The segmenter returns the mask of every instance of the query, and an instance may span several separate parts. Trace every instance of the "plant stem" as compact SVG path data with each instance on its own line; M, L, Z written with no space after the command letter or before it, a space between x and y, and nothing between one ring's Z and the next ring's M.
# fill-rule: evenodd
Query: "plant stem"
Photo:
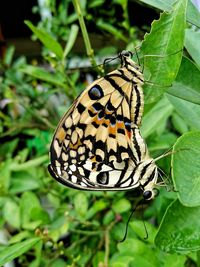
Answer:
M73 4L77 14L79 21L80 27L82 32L85 45L86 49L87 56L90 58L90 63L91 61L92 66L96 67L96 64L94 56L94 51L91 46L88 34L84 20L84 18L81 9L79 0L73 0Z
M107 229L105 232L105 250L104 265L107 267L108 267L109 257L110 249L109 244L110 246L109 230Z

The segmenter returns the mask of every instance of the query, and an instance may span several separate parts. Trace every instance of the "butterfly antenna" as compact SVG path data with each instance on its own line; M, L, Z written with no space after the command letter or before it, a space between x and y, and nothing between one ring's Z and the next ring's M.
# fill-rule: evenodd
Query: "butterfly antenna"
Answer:
M107 58L104 60L102 65L105 67L105 65L109 63L118 58L120 57L118 56L111 58Z
M127 236L129 223L133 214L139 205L141 205L144 201L144 199L141 199L136 205L131 212L128 219L126 224L125 233L123 239L118 242L122 242L121 243L125 241ZM146 227L145 228L146 230Z

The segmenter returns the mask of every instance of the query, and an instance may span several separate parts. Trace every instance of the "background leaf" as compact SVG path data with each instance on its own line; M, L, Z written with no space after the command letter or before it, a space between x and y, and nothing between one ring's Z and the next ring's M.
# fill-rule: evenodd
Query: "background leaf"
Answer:
M198 68L187 58L183 57L179 71L175 81L172 85L172 87L168 88L166 92L171 95L175 96L184 100L186 100L195 104L199 104L200 106L200 86L199 88L200 80L200 72Z
M171 104L167 99L168 98L163 98L153 106L153 107L150 111L145 114L142 120L141 132L144 139L145 138L149 136L149 135L158 129L160 124L166 121L171 114L173 110L173 106Z
M200 52L199 48L200 38L200 32L196 31L195 31L192 29L186 29L185 33L185 46L188 52L199 67L200 67Z
M0 264L1 266L5 264L6 263L11 261L17 257L18 257L27 251L40 241L40 238L33 238L26 240L16 244L10 246L1 251L0 252Z
M192 2L192 0L190 0L188 1L187 12L187 21L198 27L200 27L200 14L197 8ZM142 2L157 8L162 10L169 11L171 10L173 5L176 1L177 0L167 0L169 1L161 0L139 0Z
M200 119L199 121L200 115L200 105L194 104L192 103L181 99L173 96L171 95L167 95L167 97L175 109L184 120L190 127L192 129L196 130L200 130Z
M155 243L159 248L168 253L173 253L177 252L180 253L184 253L192 251L198 251L200 248L200 231L199 233L200 225L200 219L199 221L200 213L200 207L189 208L184 206L177 200L169 206L165 214L160 226L159 230L155 239Z
M26 65L22 67L21 66L20 71L27 74L31 76L32 76L37 79L48 82L51 84L58 86L60 86L64 88L66 87L65 80L66 82L65 77L64 77L58 73L51 73L44 69L43 68L29 65Z
M179 199L183 205L195 207L193 206L200 206L200 194L196 189L200 187L200 168L199 170L200 162L200 132L189 132L186 133L178 139L173 148L174 153L172 156L172 176L174 183L176 189L178 193Z
M29 21L25 21L25 23L33 32L43 44L59 58L62 59L63 55L63 50L60 44L52 37L48 33L43 30L36 27Z

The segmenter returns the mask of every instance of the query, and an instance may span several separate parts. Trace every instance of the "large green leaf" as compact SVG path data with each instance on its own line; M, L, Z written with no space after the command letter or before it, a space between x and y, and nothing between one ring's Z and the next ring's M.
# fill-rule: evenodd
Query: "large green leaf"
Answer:
M195 104L184 100L173 96L168 94L167 95L167 96L169 100L179 114L190 127L195 130L200 130L200 105Z
M186 133L178 139L174 146L173 151L175 152L172 156L172 177L180 200L184 205L189 206L200 206L200 196L199 192L200 184L200 131L198 132L190 132Z
M187 0L179 0L176 4L171 12L169 13L164 12L158 21L153 21L151 31L148 35L147 33L142 44L141 51L144 56L144 75L146 83L145 82L144 89L145 97L147 102L153 102L157 100L162 94L172 83L176 77L181 62L183 45L184 43L184 37L186 17L186 12Z
M198 10L192 2L191 0L189 2L188 0L187 13L187 21L199 27L200 27L200 14ZM170 11L173 5L177 0L141 0L140 1L157 8L162 10L169 11Z
M172 87L168 88L166 92L171 95L175 96L184 100L186 100L195 104L199 104L200 106L200 72L198 68L187 58L183 57L179 71L175 81L172 86Z
M185 252L198 251L200 248L200 219L199 221L200 215L200 207L194 207L192 208L183 206L177 199L169 206L165 214L160 226L159 230L155 239L155 243L158 247L166 252L170 253L174 253L176 252L181 253Z
M197 32L191 29L187 29L186 31L185 38L185 46L187 50L193 59L197 64L200 68L200 51L199 47L200 43L200 32Z
M43 30L36 27L29 21L25 21L25 23L33 32L44 45L46 47L51 51L60 59L62 59L63 55L63 50L61 46L53 37Z
M4 265L4 264L9 262L23 254L31 248L40 241L40 238L33 238L26 240L16 244L6 247L2 250L0 252L0 266Z
M172 5L177 1L175 0L167 0L169 1L161 0L141 0L141 2L143 2L147 4L157 8L161 10L168 11L170 11L172 9Z

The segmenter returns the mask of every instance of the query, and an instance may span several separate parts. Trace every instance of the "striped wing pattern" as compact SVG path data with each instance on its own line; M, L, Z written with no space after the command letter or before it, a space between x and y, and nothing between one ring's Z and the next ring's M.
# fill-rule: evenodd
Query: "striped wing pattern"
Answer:
M142 88L143 82L143 75L135 62L131 60L129 56L126 54L121 56L121 68L113 71L101 78L95 81L87 88L82 93L75 101L69 110L60 121L53 138L50 149L50 161L49 170L52 176L57 180L67 186L78 189L95 190L129 190L140 186L144 192L152 189L157 179L157 168L153 160L149 156L146 145L140 133L139 128L141 121L144 101Z

